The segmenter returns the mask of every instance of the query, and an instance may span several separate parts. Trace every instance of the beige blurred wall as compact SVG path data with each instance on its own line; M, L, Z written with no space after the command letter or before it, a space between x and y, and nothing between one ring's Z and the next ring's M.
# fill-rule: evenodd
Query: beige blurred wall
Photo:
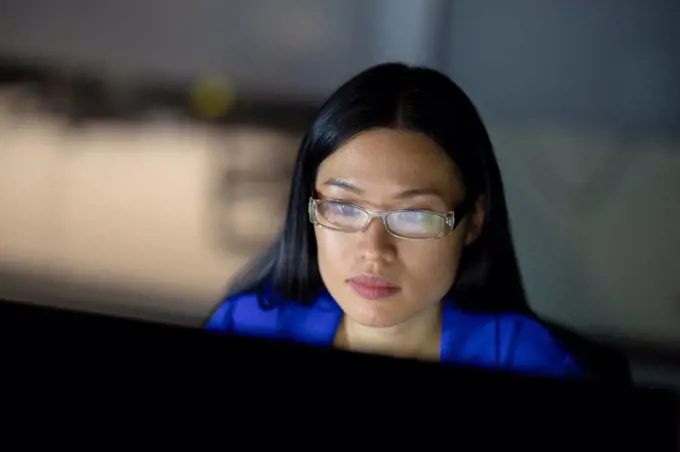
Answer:
M125 126L102 123L70 130L53 118L29 115L19 116L0 111L0 297L48 302L105 312L197 324L220 299L230 278L262 245L218 247L215 232L224 226L227 205L236 210L239 230L261 235L262 244L279 229L288 183L274 180L257 189L258 181L242 180L230 201L215 201L217 181L229 167L265 171L292 162L299 138L265 130L244 129L220 130L177 122L162 122ZM573 130L557 125L502 124L490 127L504 175L520 260L532 303L538 311L583 331L680 341L680 236L677 225L680 217L676 174L680 174L680 150L677 142L650 138L626 139L605 131Z
M256 169L267 152L287 152L292 158L296 143L294 138L265 130L219 130L179 123L126 126L102 123L70 130L53 118L24 116L19 118L6 112L0 120L0 273L7 275L0 286L0 297L64 303L109 312L153 317L157 314L191 324L202 318L221 297L230 278L260 248L256 246L232 251L217 246L220 212L227 204L216 199L216 185L221 172L229 166ZM263 238L271 237L278 227L282 208L280 200L260 197L233 203L240 229L255 227ZM265 212L258 217L253 210L259 208Z

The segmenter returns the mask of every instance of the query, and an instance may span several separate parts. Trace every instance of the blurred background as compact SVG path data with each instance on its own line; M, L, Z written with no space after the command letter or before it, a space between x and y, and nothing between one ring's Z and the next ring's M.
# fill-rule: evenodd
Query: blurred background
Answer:
M293 160L301 137L321 102L341 83L369 65L392 60L431 66L453 77L473 99L488 126L504 176L514 234L531 303L538 313L586 336L616 344L630 354L636 381L680 385L680 181L680 3L676 0L575 0L567 2L534 0L198 0L187 2L162 0L2 0L0 10L0 298L197 326L220 300L232 276L274 237L283 215Z

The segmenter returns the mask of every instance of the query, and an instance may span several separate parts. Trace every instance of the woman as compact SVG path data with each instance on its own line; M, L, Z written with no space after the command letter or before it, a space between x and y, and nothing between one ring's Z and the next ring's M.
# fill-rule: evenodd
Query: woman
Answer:
M511 237L501 178L488 134L473 104L454 82L434 70L397 64L380 64L361 73L339 88L324 104L302 142L295 166L285 226L273 245L234 286L227 298L206 321L206 329L290 340L357 351L486 367L495 369L560 377L580 375L578 367L533 315L527 305Z

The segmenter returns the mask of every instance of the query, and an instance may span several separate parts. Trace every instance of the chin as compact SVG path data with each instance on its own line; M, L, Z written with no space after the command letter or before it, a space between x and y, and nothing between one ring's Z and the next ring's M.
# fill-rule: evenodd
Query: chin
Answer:
M354 322L367 327L384 328L392 327L400 324L404 322L409 318L408 314L399 309L399 303L392 300L374 301L370 301L362 299L350 300L346 303L340 304L346 315L351 318Z
M349 286L345 285L340 286L326 285L327 289L346 315L354 322L367 327L386 328L402 324L415 314L412 309L407 308L408 302L399 294L380 300L367 300L357 295Z
M347 314L355 323L364 326L362 327L379 328L389 328L394 327L402 323L402 322L387 318L364 318L352 315L348 313Z

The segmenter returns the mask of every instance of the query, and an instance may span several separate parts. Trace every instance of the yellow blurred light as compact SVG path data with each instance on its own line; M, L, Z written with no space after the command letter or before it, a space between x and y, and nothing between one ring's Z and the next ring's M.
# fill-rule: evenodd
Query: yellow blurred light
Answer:
M234 102L234 91L230 84L218 77L205 77L198 80L193 87L191 93L192 106L196 114L202 117L209 118L214 118L226 116Z

